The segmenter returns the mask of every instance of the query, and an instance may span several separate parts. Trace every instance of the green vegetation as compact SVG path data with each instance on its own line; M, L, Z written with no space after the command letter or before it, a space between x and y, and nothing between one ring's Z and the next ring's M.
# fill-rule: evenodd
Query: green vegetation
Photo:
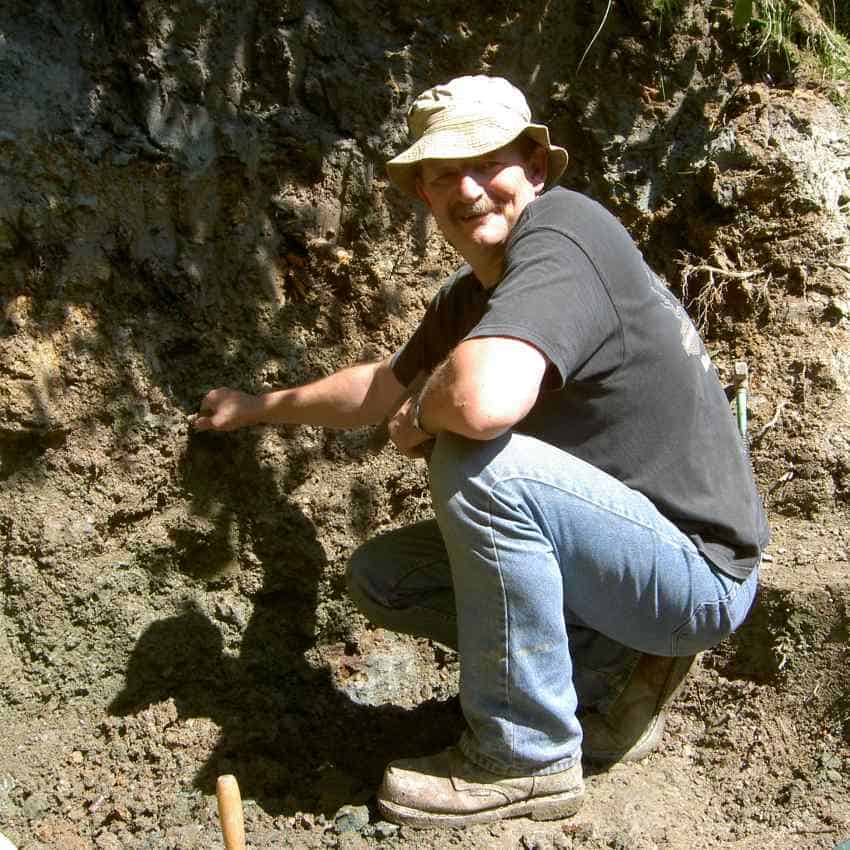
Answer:
M823 7L831 5L832 0L822 0L820 9L802 0L735 0L733 22L754 47L755 54L763 57L770 68L778 58L785 66L788 73L801 66L810 66L810 57L815 57L824 77L831 80L850 81L850 44L845 36L821 16L821 10L830 15ZM832 7L830 16L835 24L845 23L846 13L842 8L842 20L838 20L836 8Z
M841 33L846 37L850 36L850 4L845 0L818 0L821 17L826 21L831 24L834 29Z
M836 18L834 5L832 11L832 18L835 24L832 28L822 18L818 21L814 31L810 36L809 41L810 46L819 57L825 69L834 78L850 81L850 42L845 34L850 28L850 9L842 3L842 19Z
M649 7L649 15L660 25L670 21L679 16L683 10L684 0L650 0Z

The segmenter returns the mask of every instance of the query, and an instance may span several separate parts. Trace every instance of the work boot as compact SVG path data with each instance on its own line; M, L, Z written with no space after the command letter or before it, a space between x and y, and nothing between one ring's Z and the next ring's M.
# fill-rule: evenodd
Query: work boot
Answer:
M492 773L473 764L454 746L436 755L422 758L396 760L387 767L378 796L378 808L389 821L416 827L462 826L513 817L526 816L536 820L551 820L574 815L583 801L584 785L580 761L572 767L554 774L523 777L505 777Z
M580 718L583 731L583 756L589 763L606 764L640 760L656 749L660 743L665 725L665 707L675 698L695 660L695 656L679 657L665 657L643 654L623 690L606 711L598 713L590 713Z

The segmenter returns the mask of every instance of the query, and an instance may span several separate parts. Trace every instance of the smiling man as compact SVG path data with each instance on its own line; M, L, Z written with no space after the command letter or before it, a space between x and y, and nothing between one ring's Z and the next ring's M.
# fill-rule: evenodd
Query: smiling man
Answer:
M647 266L623 227L597 203L555 185L567 164L567 152L551 143L547 127L533 123L524 96L503 78L462 77L422 93L408 113L412 145L388 164L389 177L402 191L428 205L441 231L467 261L441 288L407 345L385 361L352 367L310 384L255 397L223 388L207 394L196 427L223 430L255 423L305 422L346 428L389 418L390 437L404 454L428 456L434 519L378 536L355 552L349 570L349 591L365 614L384 627L440 641L458 649L461 666L460 700L467 726L456 746L434 756L392 762L377 797L385 817L416 826L461 825L522 815L544 820L573 814L584 797L581 758L601 763L643 758L660 742L665 711L698 652L715 644L743 622L756 593L758 562L769 535L744 448L714 369L686 313Z
M510 232L524 209L542 190L547 172L546 149L523 140L511 143L492 152L472 159L426 160L422 163L417 189L429 207L442 233L476 270L477 277L484 286L494 286L501 276L505 245Z

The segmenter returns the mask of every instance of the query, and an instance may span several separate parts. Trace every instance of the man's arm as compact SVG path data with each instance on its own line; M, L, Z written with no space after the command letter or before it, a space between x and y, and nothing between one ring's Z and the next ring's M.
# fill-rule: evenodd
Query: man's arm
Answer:
M538 349L523 340L507 337L483 337L466 340L458 345L429 378L418 398L420 427L432 436L442 431L450 431L473 439L488 440L499 436L525 417L537 399L548 361ZM414 427L417 398L411 398L403 404L390 422L390 435L401 451L410 454L411 449L423 441L422 432Z
M203 400L194 427L199 430L231 431L244 426L263 424L305 424L336 428L351 428L377 424L390 415L406 393L405 387L395 378L388 359L373 363L357 364L305 385L270 392L255 396L228 388L220 388L210 391Z

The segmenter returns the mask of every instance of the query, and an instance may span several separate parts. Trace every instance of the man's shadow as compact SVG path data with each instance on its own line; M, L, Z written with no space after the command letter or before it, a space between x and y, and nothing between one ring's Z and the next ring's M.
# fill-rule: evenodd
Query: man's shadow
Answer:
M226 586L231 592L219 594L217 612L221 627L195 606L151 624L140 637L129 659L125 687L108 708L113 715L134 714L154 703L173 697L180 718L208 717L220 727L220 738L213 752L195 776L195 786L211 794L218 774L235 773L245 797L255 799L270 815L308 811L332 814L343 804L366 801L378 786L385 764L393 758L439 750L457 738L463 721L455 701L428 701L411 710L388 704L375 707L356 703L335 686L330 670L309 664L304 654L314 648L318 586L328 562L312 523L281 490L287 490L256 462L257 436L197 434L191 438L181 465L182 483L191 494L201 530L189 520L171 532L176 567L214 591ZM243 627L240 614L246 595L235 588L240 541L250 537L250 550L263 566L263 587L249 594L254 608ZM241 632L238 654L224 649Z

